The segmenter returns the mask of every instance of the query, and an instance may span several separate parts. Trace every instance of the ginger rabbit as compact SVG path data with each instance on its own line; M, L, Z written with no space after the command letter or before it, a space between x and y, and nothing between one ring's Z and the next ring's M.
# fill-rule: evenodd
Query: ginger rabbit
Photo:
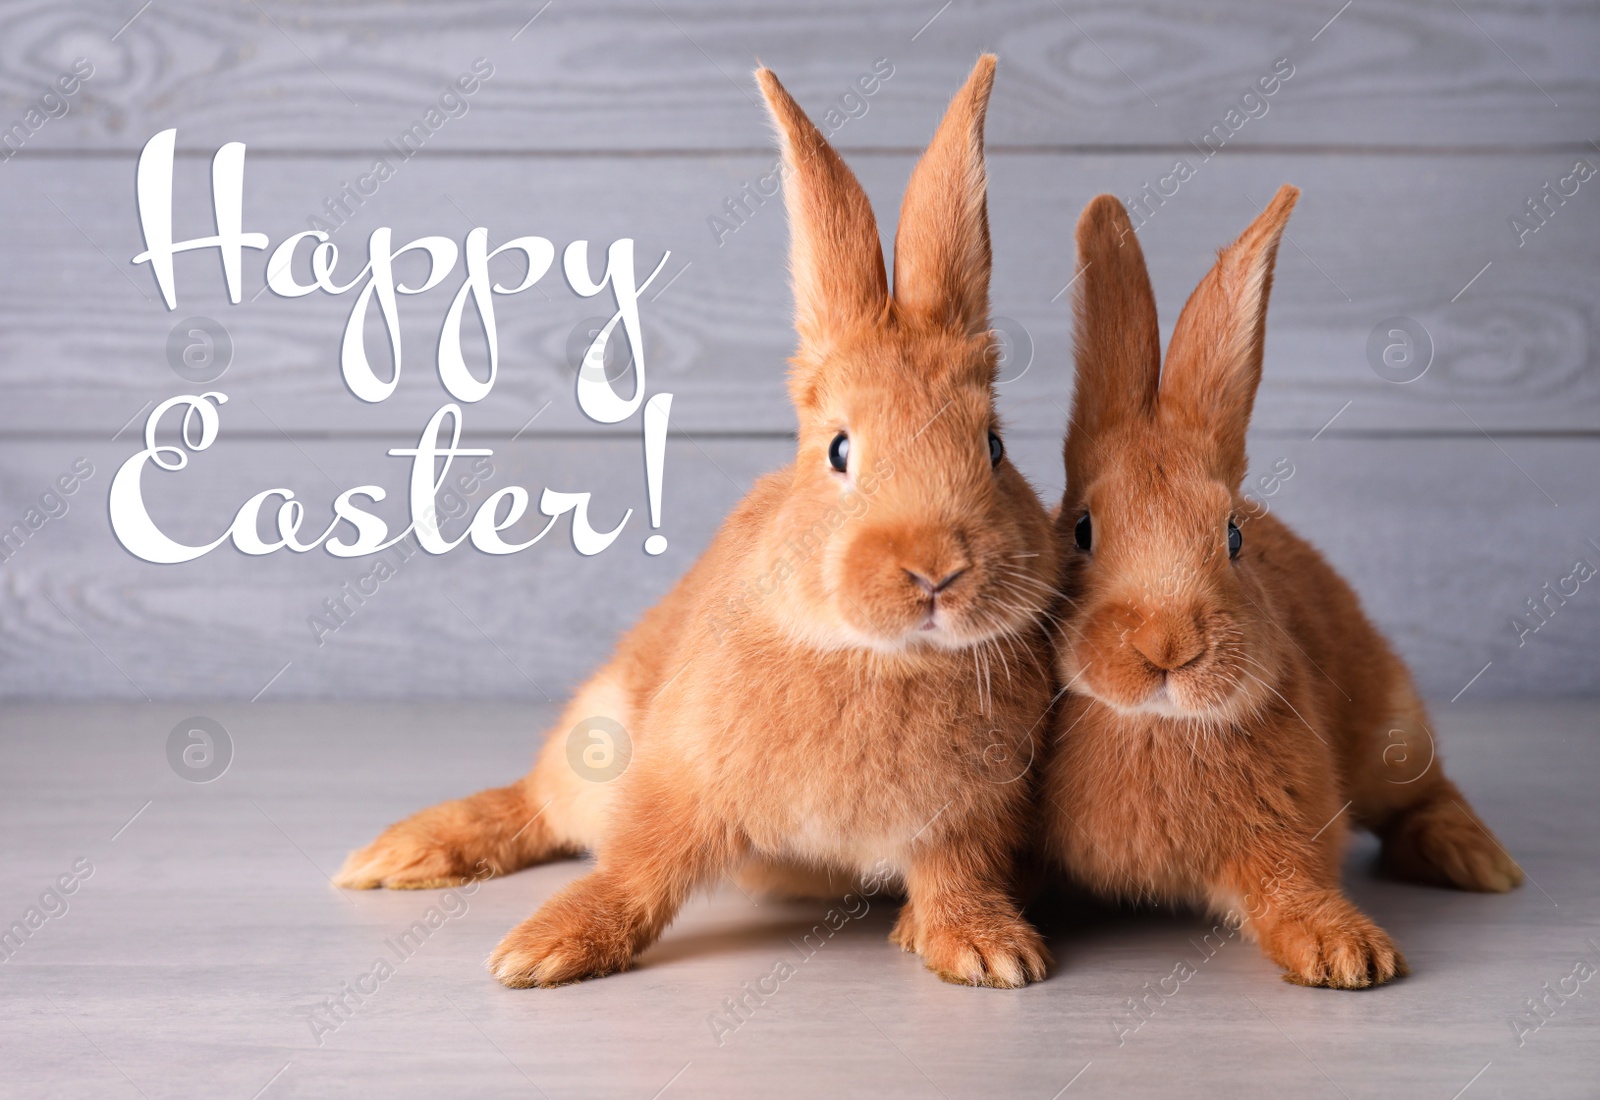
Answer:
M592 849L597 864L507 935L489 959L493 975L509 986L554 985L623 970L659 936L693 891L743 867L753 879L781 884L892 873L907 895L893 938L944 979L1012 987L1044 976L1047 951L1012 899L1012 860L1030 816L1030 785L996 760L1032 761L1053 689L1047 625L1058 561L1049 515L1005 454L994 404L995 351L987 322L990 258L982 129L996 62L984 56L954 101L908 184L897 232L893 294L888 288L876 222L859 182L769 70L756 73L782 143L798 345L788 380L800 427L794 464L759 480L688 575L623 638L613 658L578 691L524 780L419 812L349 857L337 880L348 887L430 887L456 883L482 864L496 874ZM632 763L612 782L590 782L568 764L568 733L597 715L616 721L632 738Z
M1285 185L1262 214L1219 258L1181 312L1162 368L1155 301L1137 238L1122 206L1112 195L1093 199L1078 222L1076 388L1065 450L1068 483L1056 522L1064 553L1065 617L1057 644L1059 675L1072 688L1059 710L1045 782L1046 845L1073 877L1102 894L1195 905L1234 915L1291 982L1358 989L1405 974L1408 966L1390 938L1345 897L1338 881L1348 822L1381 836L1383 865L1397 877L1471 890L1509 891L1523 875L1433 759L1429 718L1404 665L1362 612L1355 594L1312 547L1243 497L1247 429L1262 369L1265 316L1277 246L1299 191Z

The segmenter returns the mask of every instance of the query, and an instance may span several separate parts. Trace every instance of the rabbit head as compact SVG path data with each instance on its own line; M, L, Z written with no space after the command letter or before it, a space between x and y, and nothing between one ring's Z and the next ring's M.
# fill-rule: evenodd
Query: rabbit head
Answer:
M765 561L788 576L772 602L785 628L823 649L863 648L883 652L965 648L1030 627L1053 598L1057 553L1048 517L1028 483L1006 458L993 395L998 353L987 323L990 256L982 127L996 60L985 55L960 91L907 184L895 244L893 290L888 287L876 221L859 181L769 70L757 73L782 145L798 347L790 361L789 388L800 426L792 483L765 527Z
M1070 610L1058 649L1059 672L1075 688L1120 711L1229 722L1254 711L1272 690L1278 666L1270 597L1258 574L1264 565L1247 524L1253 509L1240 490L1247 467L1246 434L1261 373L1265 317L1277 247L1299 191L1286 184L1245 232L1220 254L1181 312L1162 368L1155 300L1140 248L1122 204L1107 194L1092 200L1077 225L1079 275L1076 296L1076 385L1065 451L1067 486L1057 523Z

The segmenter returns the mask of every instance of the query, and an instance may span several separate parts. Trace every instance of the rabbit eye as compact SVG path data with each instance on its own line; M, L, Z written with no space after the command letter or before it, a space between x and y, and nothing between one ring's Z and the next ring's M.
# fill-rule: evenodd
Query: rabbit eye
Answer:
M1085 552L1089 552L1092 544L1092 526L1089 513L1085 512L1078 520L1075 527L1075 541L1079 549Z
M989 453L991 465L997 467L1004 456L1004 448L1002 442L997 434L992 431L988 433Z
M1237 557L1242 547L1242 535L1238 526L1234 521L1230 520L1228 526L1227 541L1230 560Z
M828 452L829 462L833 470L842 473L846 472L847 468L849 452L849 439L846 433L841 432L835 436L830 445Z

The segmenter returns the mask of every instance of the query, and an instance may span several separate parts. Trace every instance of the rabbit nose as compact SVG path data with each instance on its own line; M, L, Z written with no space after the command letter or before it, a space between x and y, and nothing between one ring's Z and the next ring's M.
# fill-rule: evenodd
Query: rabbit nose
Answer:
M904 571L912 581L923 591L931 596L936 596L945 591L961 576L968 571L968 566L964 566L949 573L942 578L936 581L920 572L908 568Z
M1203 635L1192 622L1165 622L1151 617L1129 636L1128 641L1151 664L1164 672L1180 669L1196 660L1204 652L1205 646Z

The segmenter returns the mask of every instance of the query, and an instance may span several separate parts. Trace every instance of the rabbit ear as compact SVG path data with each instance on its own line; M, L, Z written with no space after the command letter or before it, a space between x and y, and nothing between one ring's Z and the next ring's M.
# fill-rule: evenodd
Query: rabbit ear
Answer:
M1265 319L1277 251L1287 221L1300 193L1297 188L1284 184L1267 207L1234 243L1221 250L1217 262L1194 291L1176 323L1160 392L1162 414L1210 439L1217 450L1211 460L1218 476L1236 489L1246 470L1245 438L1262 369Z
M983 150L984 119L995 73L996 57L987 53L980 58L962 89L955 95L934 138L913 171L902 204L894 254L894 303L899 314L976 336L988 328L991 250L986 208L986 175Z
M1079 487L1088 479L1104 444L1099 437L1115 424L1154 416L1160 373L1160 347L1156 303L1141 248L1122 202L1109 193L1093 199L1081 214L1076 231L1078 267L1075 279L1075 382L1072 417L1065 447L1069 483Z
M781 140L785 197L791 225L791 271L796 307L796 328L803 345L814 351L823 349L851 327L881 319L888 306L887 283L877 226L867 197L858 180L770 70L762 68L756 74Z

